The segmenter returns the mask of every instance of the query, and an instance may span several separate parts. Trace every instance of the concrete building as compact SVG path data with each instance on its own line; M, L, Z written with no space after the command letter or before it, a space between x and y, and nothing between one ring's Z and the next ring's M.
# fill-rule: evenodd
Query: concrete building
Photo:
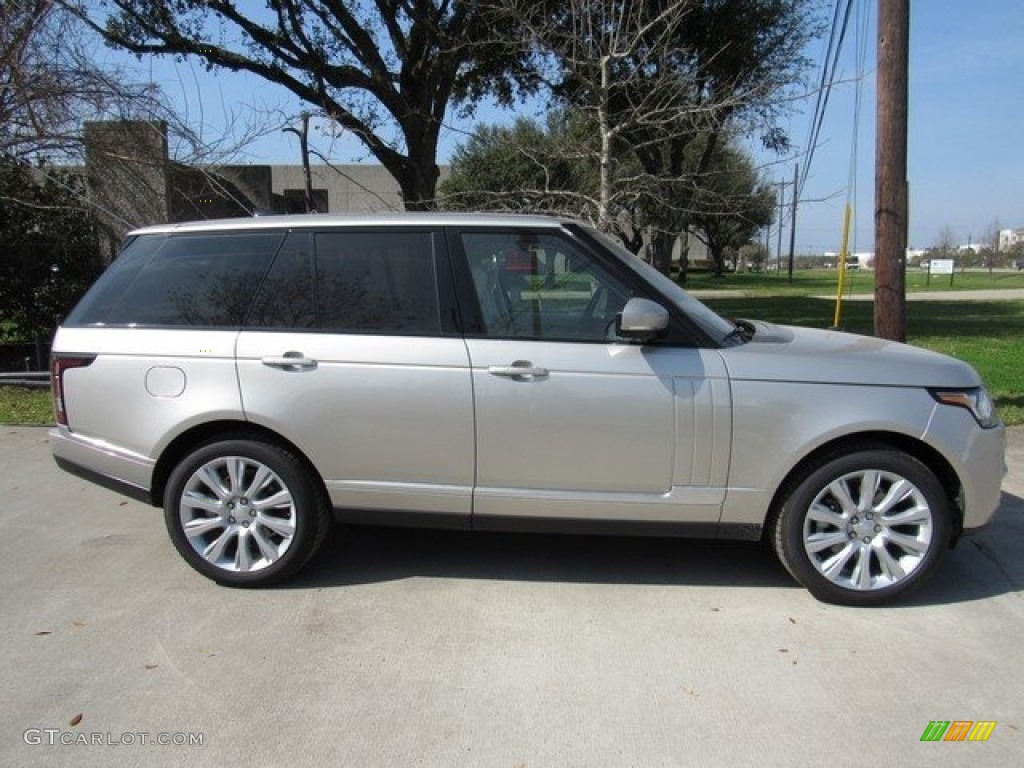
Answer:
M1005 251L1020 243L1024 243L1024 227L1014 229L1006 229L1000 230L997 251Z
M161 122L88 122L85 127L86 149L86 172L92 201L98 211L105 254L112 259L126 231L151 224L276 213L306 213L304 172L301 165L235 165L211 167L186 166L169 159L167 129ZM318 212L382 212L403 209L399 186L381 165L312 165L311 172L313 207ZM446 166L441 168L442 180L449 170Z

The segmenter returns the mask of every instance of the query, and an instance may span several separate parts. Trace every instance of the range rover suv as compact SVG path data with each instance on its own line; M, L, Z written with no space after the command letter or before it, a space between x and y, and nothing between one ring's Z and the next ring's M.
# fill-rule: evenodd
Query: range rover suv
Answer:
M298 572L319 547L331 521L475 529L667 535L768 540L789 572L821 600L860 605L888 601L925 580L960 533L986 524L999 502L1005 433L977 373L963 362L909 346L836 332L724 320L597 230L576 222L528 216L406 214L400 215L271 217L150 227L130 233L122 253L62 324L53 345L52 378L58 425L52 433L53 452L60 467L162 508L171 540L191 567L222 584L259 587Z

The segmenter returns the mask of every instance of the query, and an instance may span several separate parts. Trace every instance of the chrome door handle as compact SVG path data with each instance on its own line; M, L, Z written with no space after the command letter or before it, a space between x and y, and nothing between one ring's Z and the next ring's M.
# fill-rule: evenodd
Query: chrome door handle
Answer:
M305 357L301 352L294 351L290 351L281 356L267 356L261 358L261 363L267 366L291 371L308 370L317 368L317 360Z
M524 361L517 361L508 366L488 366L488 373L497 376L517 378L543 378L549 376L549 371L545 368L533 366L531 363Z

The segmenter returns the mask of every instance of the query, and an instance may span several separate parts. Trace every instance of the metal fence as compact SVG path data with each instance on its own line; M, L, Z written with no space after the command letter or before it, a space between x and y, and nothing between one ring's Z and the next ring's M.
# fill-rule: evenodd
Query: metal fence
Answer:
M0 344L0 372L48 371L51 345L49 342L39 341L35 343Z

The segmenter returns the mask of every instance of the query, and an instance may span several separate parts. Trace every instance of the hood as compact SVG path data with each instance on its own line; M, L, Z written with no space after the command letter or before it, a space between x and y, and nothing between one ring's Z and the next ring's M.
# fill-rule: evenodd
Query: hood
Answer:
M744 344L720 350L732 379L745 380L851 384L891 386L963 388L981 386L981 379L971 366L955 358L897 342L835 331L775 325L753 320L756 331L752 340Z

